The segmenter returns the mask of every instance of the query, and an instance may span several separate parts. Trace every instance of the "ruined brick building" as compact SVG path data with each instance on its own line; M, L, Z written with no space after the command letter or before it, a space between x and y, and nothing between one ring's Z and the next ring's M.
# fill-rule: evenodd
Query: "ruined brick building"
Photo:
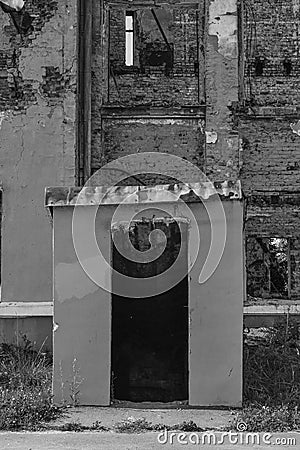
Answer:
M243 195L243 218L245 264L242 268L247 292L244 296L244 313L249 326L262 322L287 309L297 314L300 286L299 185L300 127L299 93L300 61L300 0L60 0L26 0L22 11L15 11L4 4L0 11L0 179L2 187L1 254L1 286L0 323L2 336L11 340L16 332L22 332L41 343L46 336L51 347L53 294L51 214L44 206L45 186L81 186L103 165L125 155L146 152L168 153L185 159L201 169L219 188L225 185L233 190L240 182ZM141 181L150 187L177 179L190 181L187 174L173 167L169 178L148 176ZM210 404L239 404L238 395L232 400L214 399ZM179 398L186 399L187 394L180 392Z

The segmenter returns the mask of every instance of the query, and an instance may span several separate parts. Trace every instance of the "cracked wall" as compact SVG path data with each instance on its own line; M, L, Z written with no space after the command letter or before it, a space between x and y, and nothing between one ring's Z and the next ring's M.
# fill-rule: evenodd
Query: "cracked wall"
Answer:
M0 9L0 39L1 43L0 58L0 149L1 156L0 177L3 188L2 258L2 301L52 301L51 223L43 206L44 187L48 185L75 185L75 109L77 52L76 45L77 14L76 2L58 1L41 1L27 0L25 4L25 11L32 18L31 27L26 33L19 33L11 16Z

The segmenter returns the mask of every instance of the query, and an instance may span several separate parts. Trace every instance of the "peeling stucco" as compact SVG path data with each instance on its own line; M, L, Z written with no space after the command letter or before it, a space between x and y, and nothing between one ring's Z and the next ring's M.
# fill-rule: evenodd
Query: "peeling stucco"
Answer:
M0 178L3 184L2 259L2 301L50 301L52 297L51 275L52 271L51 252L51 226L46 211L42 209L44 188L46 184L69 185L75 184L75 146L76 136L75 116L76 112L77 62L76 32L77 22L77 2L57 2L51 0L47 2L25 2L25 8L33 17L33 31L21 36L15 27L10 16L0 9L0 40L1 44L0 57L1 76L0 93L0 160Z
M237 33L237 5L235 0L215 0L211 3L210 8L209 35L212 36L217 36L218 42L217 50L224 58L236 58L237 54L237 41L236 37Z
M205 132L206 136L206 143L209 144L213 143L213 144L217 142L218 137L218 133L214 131L207 131Z
M135 219L137 220L112 222L111 227L111 229L112 233L116 231L120 231L121 229L125 231L128 231L132 229L137 225L145 223L145 219ZM156 217L152 219L147 219L147 222L150 222L154 224L158 223L163 223L167 226L174 223L174 222L186 224L190 224L190 220L189 218L181 217L170 217L167 216L163 217ZM163 242L165 241L163 238Z

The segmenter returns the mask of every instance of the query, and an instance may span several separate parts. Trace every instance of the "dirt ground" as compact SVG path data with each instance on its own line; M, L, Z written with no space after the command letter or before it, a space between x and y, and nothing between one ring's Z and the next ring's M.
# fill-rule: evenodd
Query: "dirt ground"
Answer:
M53 425L61 425L72 422L80 423L85 426L91 426L94 422L98 421L105 427L111 428L117 423L130 418L140 419L144 418L149 422L156 424L174 425L179 423L193 421L200 427L205 428L221 429L228 425L235 415L236 411L224 410L192 409L183 408L165 409L161 408L153 409L148 409L146 403L139 408L101 407L80 407L68 409L63 417L50 424Z

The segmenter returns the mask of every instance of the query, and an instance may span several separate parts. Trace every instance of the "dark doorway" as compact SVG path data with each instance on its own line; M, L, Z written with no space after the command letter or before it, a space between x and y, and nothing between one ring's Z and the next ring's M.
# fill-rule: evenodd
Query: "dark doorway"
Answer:
M112 294L112 395L114 400L119 400L137 402L169 402L187 400L188 396L188 276L185 276L178 284L169 290L156 296L141 298L130 298ZM168 265L176 258L178 246L187 244L178 240L178 229L175 224L173 229L169 230L167 244L164 252L156 263L152 261L153 269L147 269L147 275L150 276L152 271L157 272L157 265L165 266L168 260ZM118 269L127 267L132 276L138 276L145 273L141 263L128 263L113 245L113 266ZM187 251L185 253L183 264L187 265ZM145 222L143 222L143 234L145 234Z

